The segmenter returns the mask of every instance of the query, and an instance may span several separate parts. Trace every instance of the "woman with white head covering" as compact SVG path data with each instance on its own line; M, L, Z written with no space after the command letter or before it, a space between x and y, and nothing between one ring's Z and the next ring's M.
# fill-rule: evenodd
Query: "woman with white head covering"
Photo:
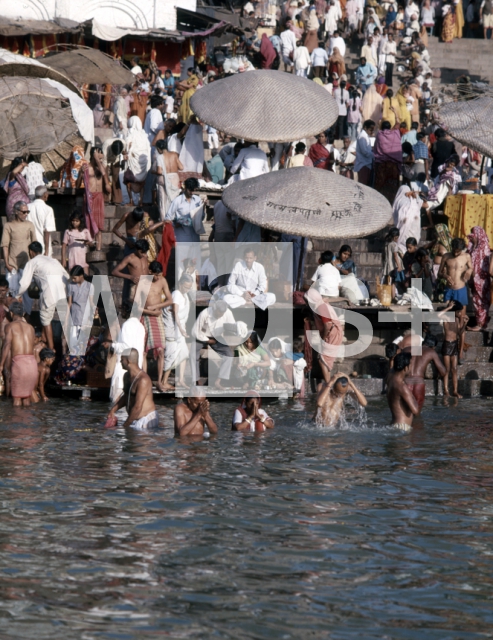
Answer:
M151 167L151 149L147 134L144 132L141 119L137 116L132 116L128 122L128 131L126 139L126 159L128 162L128 168L125 172L124 177L124 183L126 184L130 200L132 201L131 190L135 193L140 193L140 199L142 200L144 185L147 175Z

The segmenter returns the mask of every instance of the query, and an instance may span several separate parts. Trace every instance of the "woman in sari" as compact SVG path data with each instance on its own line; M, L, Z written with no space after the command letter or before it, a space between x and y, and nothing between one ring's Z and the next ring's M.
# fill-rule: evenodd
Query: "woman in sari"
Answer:
M398 91L396 96L398 103L398 111L401 125L405 123L406 131L410 131L412 122L411 119L411 113L407 106L407 96L410 95L409 89L403 84Z
M441 34L441 38L444 43L452 43L455 35L456 23L455 6L452 2L448 2L443 5L442 10L443 20Z
M473 268L473 274L470 281L473 304L475 310L476 320L476 326L467 330L474 331L480 331L486 327L490 319L488 314L491 302L490 249L488 236L483 228L479 226L476 226L471 229L471 233L468 237L469 241L468 250L470 254Z
M260 346L260 341L257 333L253 330L247 340L237 348L237 354L239 361L238 370L243 388L247 389L256 385L266 378L267 373L271 365L267 351Z
M18 202L29 204L30 200L29 195L29 188L27 182L21 172L28 166L22 157L15 157L11 164L9 172L5 180L4 189L7 194L6 207L6 217L9 222L14 220L14 205Z
M163 378L161 384L161 390L171 390L175 388L168 381L171 371L178 368L178 374L175 386L187 388L184 378L186 363L189 357L189 350L185 339L189 337L186 331L186 325L190 310L190 300L188 294L194 283L193 277L187 273L183 273L178 282L178 287L172 294L173 304L163 310L163 320L165 328L166 342Z
M362 121L372 120L377 127L382 119L382 108L383 98L377 92L375 85L371 85L365 93L363 97L361 105L362 111Z
M181 104L178 110L178 120L182 122L188 123L192 114L192 111L190 105L190 99L194 94L199 84L199 79L194 69L190 67L187 72L188 76L187 80L182 82L176 83L176 88L184 92L181 100Z
M140 205L142 203L144 187L147 174L151 167L151 149L147 134L143 131L141 120L138 116L132 116L128 122L128 132L126 140L126 152L125 156L128 162L128 168L124 175L124 183L126 184L129 198L132 204L132 193L140 193Z
M334 162L333 154L332 154L327 147L327 139L325 133L321 132L316 138L317 142L310 147L308 156L313 163L313 166L320 169L331 170Z
M340 50L336 47L334 47L333 54L329 59L329 77L332 77L332 73L338 73L339 78L346 73L346 68L345 64L344 59L340 53Z
M408 238L421 238L421 200L418 193L412 190L408 184L403 184L398 190L393 203L393 221L394 225L399 231L399 239L398 243L402 250L406 251L406 242Z
M388 89L382 105L383 109L382 117L383 121L388 121L392 128L395 127L396 123L400 124L400 112L398 99L394 97L392 89Z
M388 88L387 83L386 85L384 76L380 76L377 80L376 82L376 86L375 87L378 94L384 98L385 98Z
M276 59L277 54L275 49L266 33L263 33L262 36L260 47L261 69L271 69L273 63Z
M393 129L388 121L383 121L381 130L377 132L374 148L375 170L375 183L374 188L387 198L392 205L399 188L400 176L400 170L402 163L402 150L400 133L398 127L398 122Z

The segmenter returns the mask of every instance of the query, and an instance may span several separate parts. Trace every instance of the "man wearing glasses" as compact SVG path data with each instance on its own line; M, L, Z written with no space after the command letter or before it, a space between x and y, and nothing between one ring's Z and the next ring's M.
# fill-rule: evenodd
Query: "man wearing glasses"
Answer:
M24 268L29 259L29 253L28 248L32 241L36 241L36 231L33 223L27 220L29 209L28 205L21 201L14 204L14 209L15 219L4 225L1 243L5 264L7 271L7 279L9 283L9 287L15 297L16 296ZM26 292L23 297L23 301L25 313L30 314L32 307L32 300Z

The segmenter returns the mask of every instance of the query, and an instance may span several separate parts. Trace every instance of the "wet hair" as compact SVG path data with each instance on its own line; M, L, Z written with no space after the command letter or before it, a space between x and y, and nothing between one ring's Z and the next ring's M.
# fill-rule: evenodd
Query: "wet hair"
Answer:
M417 246L418 245L417 240L413 237L408 237L410 238L406 239L406 246L409 245L413 246Z
M0 287L9 287L9 284L7 279L5 278L7 277L0 276Z
M42 244L37 241L33 241L35 242L30 243L28 247L28 250L36 254L42 254L43 250Z
M392 343L387 344L385 347L385 354L386 358L390 360L390 359L395 358L395 357L398 353L400 349L398 345L397 344L392 342Z
M340 257L342 253L349 252L352 257L352 250L350 246L346 244L345 244L341 246L339 250L339 255Z
M71 277L76 276L74 277L80 276L84 276L84 270L82 266L78 265L74 265L70 271L69 274Z
M163 273L163 269L161 264L156 260L153 260L149 265L149 271L154 274L161 274Z
M56 356L56 352L48 348L43 348L40 352L39 356L41 361L53 358L57 357Z
M15 301L10 305L9 310L11 314L16 316L23 317L24 313L24 307L22 303L17 301Z
M135 243L135 249L138 250L143 253L147 253L149 250L149 243L147 240L143 239L138 239Z
M345 376L340 376L336 381L334 386L338 384L341 384L341 386L346 387L348 384L348 378Z
M298 142L295 147L295 153L297 154L304 153L306 149L306 145L302 142Z
M114 155L119 155L123 152L124 148L124 143L120 140L115 140L111 145L111 149Z
M72 213L70 214L69 219L69 229L74 227L72 223L76 219L80 220L79 230L82 230L86 228L85 222L85 218L82 212L78 209L74 209Z
M407 352L400 352L395 356L394 361L394 370L398 372L402 371L410 365L412 357L411 353Z
M167 145L165 140L158 140L156 143L155 148L161 151L167 150L166 149Z
M381 130L391 130L392 128L391 124L389 121L385 120L381 123Z
M282 345L279 339L275 338L270 342L269 347L270 350L275 349L281 349L282 351Z
M458 251L458 250L462 251L466 248L466 244L463 238L462 238L457 237L452 239L451 243L451 247L452 251Z
M102 153L102 148L97 146L95 146L91 148L90 155L90 160L91 162L94 156L94 153L97 151L101 153Z
M374 121L370 119L367 120L363 122L363 129L367 129L371 127L375 127L376 126Z
M388 242L392 241L393 238L400 235L400 232L398 228L396 227L392 227L389 231L385 237L385 241Z
M199 181L195 178L192 177L187 179L183 182L185 188L188 190L194 191L198 189L200 185L199 186Z
M431 348L435 348L437 344L437 339L434 335L427 333L424 338L423 343L423 345Z
M322 264L332 263L334 256L333 252L329 250L325 250L322 254L321 253L320 260Z
M421 248L417 250L416 255L416 260L420 261L419 260L424 257L427 257L429 254L428 250L424 248Z
M457 301L454 301L454 304L451 310L454 312L458 312L463 310L464 306L461 302Z
M143 220L145 213L144 209L143 208L139 206L140 207L135 207L133 211L132 212L132 217L133 217L135 221L139 222Z

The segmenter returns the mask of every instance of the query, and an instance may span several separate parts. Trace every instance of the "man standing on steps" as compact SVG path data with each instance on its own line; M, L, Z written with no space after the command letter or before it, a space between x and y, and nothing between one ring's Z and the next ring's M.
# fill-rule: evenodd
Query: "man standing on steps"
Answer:
M16 296L17 294L20 277L21 277L25 266L29 259L29 245L36 240L36 230L33 224L27 220L29 213L29 205L20 201L14 204L14 209L15 219L10 222L6 222L3 229L2 239L1 243L9 287ZM26 293L24 296L24 307L27 314L31 314L32 300Z
M360 64L356 71L356 81L360 86L364 95L369 87L375 82L377 75L377 71L376 67L368 62L365 57L360 57Z
M35 200L28 205L29 209L27 220L34 224L36 231L36 239L42 245L45 256L52 256L51 237L51 233L56 231L53 208L47 205L48 195L48 189L43 185L35 187Z
M479 10L480 18L480 22L484 23L483 24L484 36L485 41L487 39L487 35L488 29L493 29L493 0L483 0L480 6L480 12Z
M0 372L2 372L8 357L11 356L11 393L14 406L29 406L32 393L38 381L38 371L37 364L34 354L34 345L35 335L34 328L23 319L24 309L20 302L15 301L10 305L9 312L12 321L5 327L5 336L0 363Z
M85 188L84 201L84 211L86 222L86 226L89 230L92 236L96 238L96 247L99 252L102 247L102 233L104 226L104 194L111 194L111 185L105 168L103 162L103 155L101 147L92 147L90 155L90 163L85 165L79 173L77 181L76 188L81 188L83 179Z
M19 287L18 296L22 296L27 290L34 279L40 290L39 313L44 335L49 349L54 350L53 332L51 324L56 310L56 303L61 300L67 301L66 286L69 281L69 275L57 260L42 254L42 245L36 241L30 244L28 248L30 259L25 266Z

